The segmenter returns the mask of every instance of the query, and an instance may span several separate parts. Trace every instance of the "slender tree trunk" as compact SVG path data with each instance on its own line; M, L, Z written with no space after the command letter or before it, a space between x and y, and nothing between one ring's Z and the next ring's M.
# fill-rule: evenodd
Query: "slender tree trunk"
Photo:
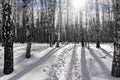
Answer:
M60 37L61 39L60 35L61 37L61 31L62 19L62 15L61 4L61 0L59 0L59 18L58 25L57 38L57 43L56 47L59 47Z
M86 32L88 32L88 10L86 5ZM88 40L88 35L87 34L89 33L84 34L86 35L85 41L85 45L87 48Z
M116 0L116 4L115 17L116 24L115 29L115 35L114 48L114 55L113 59L112 68L111 75L114 77L120 77L120 0Z
M99 16L99 5L98 0L96 0L96 48L100 48L100 44L99 35L99 29L100 25Z
M10 0L1 0L3 1L2 5L3 9L3 18L2 16L3 20L3 31L4 45L4 69L3 73L5 74L9 74L13 72L14 68L13 70L13 31L12 33L13 28L13 24L11 18L11 9Z
M14 38L14 42L17 42L17 0L13 0L13 3L14 7L12 7L16 10L13 10L13 19L12 19L14 24L13 25L13 32Z
M32 0L32 19L31 32L31 36L33 36L34 24L34 0Z
M82 18L83 14L80 10L80 23L81 35L81 44L83 48L85 46L84 42L85 42L84 36L83 23L83 16Z
M50 47L52 47L54 43L54 41L55 37L54 39L55 31L55 14L56 4L56 0L52 0L47 3L49 3L48 6L48 13L49 17L48 15L49 19L48 17L49 29L49 39Z
M66 41L70 42L69 41L69 0L67 0L67 23L65 27L66 27Z
M23 26L26 32L27 43L26 54L26 58L30 58L30 54L31 44L31 36L30 31L29 18L28 13L29 15L28 11L28 7L29 1L27 0L22 0L23 2Z

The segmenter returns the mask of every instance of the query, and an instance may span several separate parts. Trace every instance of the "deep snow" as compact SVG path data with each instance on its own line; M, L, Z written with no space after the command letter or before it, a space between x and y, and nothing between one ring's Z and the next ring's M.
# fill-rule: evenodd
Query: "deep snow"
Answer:
M112 44L102 44L100 49L95 48L95 44L90 44L90 49L89 49L85 47L82 48L80 44L72 44L74 43L68 44L67 45L65 44L59 46L61 47L57 48L56 49L54 45L51 49L48 44L34 44L36 43L32 44L31 54L31 58L26 60L25 55L26 44L14 44L14 71L12 74L8 75L4 75L3 72L4 53L3 49L0 45L0 80L120 80L120 78L115 78L111 77L110 73L112 64L113 52L113 48L114 48Z

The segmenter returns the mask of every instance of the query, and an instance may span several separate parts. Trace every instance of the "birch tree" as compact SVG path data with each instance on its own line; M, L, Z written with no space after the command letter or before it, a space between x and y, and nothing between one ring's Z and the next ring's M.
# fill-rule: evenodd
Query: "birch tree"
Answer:
M96 0L96 47L99 48L100 48L100 44L99 35L99 29L100 25L99 16L99 5L98 0Z
M3 3L2 4L3 11L2 15L3 23L2 27L3 31L4 47L4 69L3 73L5 74L9 74L13 72L14 68L13 70L13 25L11 16L11 12L12 14L11 9L10 0L2 0Z
M56 4L56 0L49 0L48 5L49 5L48 10L48 16L49 30L49 40L50 46L51 48L54 43L54 36L55 32L54 34L55 30L55 14Z
M83 24L83 16L82 18L83 14L80 10L80 24L81 36L81 44L83 48L85 44L84 45L85 40L84 37Z
M62 12L61 8L62 10L61 5L61 0L59 0L59 16L58 23L57 36L57 42L56 47L59 47L59 43L61 34L61 29L62 25L61 27L62 23Z
M24 27L26 32L27 42L26 54L26 58L30 58L30 54L31 44L31 36L30 31L29 18L28 13L29 15L28 9L29 11L29 0L22 0L23 2L23 27Z
M115 10L116 8L115 13L115 19L116 23L115 28L115 34L114 47L114 55L113 59L112 68L111 75L114 77L120 77L120 0L116 0L116 5Z

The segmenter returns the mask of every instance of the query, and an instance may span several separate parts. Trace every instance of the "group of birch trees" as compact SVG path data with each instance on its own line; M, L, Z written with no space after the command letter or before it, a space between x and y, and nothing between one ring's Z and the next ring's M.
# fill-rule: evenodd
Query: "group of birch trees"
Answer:
M13 42L20 42L22 43L27 42L26 53L26 58L30 58L30 50L32 42L47 43L49 43L51 48L56 42L56 47L59 47L59 43L61 42L65 42L69 43L70 42L74 42L78 43L81 42L82 46L88 46L89 48L89 43L91 42L95 42L97 48L100 48L100 43L103 42L114 42L115 47L114 52L114 56L112 68L112 76L116 77L120 77L120 55L119 38L120 32L119 34L120 22L119 14L120 12L120 1L118 0L88 0L88 6L87 4L82 12L82 10L74 11L71 9L71 5L70 0L39 0L39 3L35 0L2 0L0 6L0 29L1 33L0 36L2 44L4 47L4 72L5 74L9 74L13 72L14 68L13 59Z

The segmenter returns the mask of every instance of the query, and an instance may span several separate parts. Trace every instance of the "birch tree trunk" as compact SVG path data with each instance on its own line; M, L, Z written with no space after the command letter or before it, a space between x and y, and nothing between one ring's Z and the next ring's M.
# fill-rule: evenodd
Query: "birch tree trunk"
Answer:
M57 37L57 43L56 47L59 47L59 44L61 36L61 31L62 19L62 12L61 8L62 10L61 5L61 0L59 0L59 19L58 24Z
M56 0L51 0L47 3L49 3L48 6L48 16L49 30L49 39L50 47L52 47L54 43L54 39L55 29L55 14L56 4Z
M30 31L29 18L28 13L29 15L28 10L29 5L28 7L29 1L27 0L22 0L23 2L23 26L25 29L26 33L27 43L26 54L26 58L30 58L30 54L31 44L31 36Z
M115 13L115 20L116 24L115 29L115 34L114 47L114 55L113 59L112 68L111 75L114 77L120 77L120 0L116 0L116 6L115 10L116 8Z
M83 43L85 42L84 37L83 24L83 14L80 10L80 24L81 36L81 44L83 48L85 44Z
M68 36L69 32L69 28L68 30L69 26L69 0L67 0L67 23L65 27L66 27L66 41L70 42L69 41L69 34Z
M13 25L11 17L11 9L10 0L1 0L3 1L2 5L3 9L2 17L3 19L3 28L2 26L3 32L3 36L4 40L3 38L4 42L4 69L3 73L5 74L9 74L13 72L14 68L13 70L13 30L12 32L13 28Z
M98 0L96 0L96 48L100 48L100 44L99 35L99 29L100 25L99 16L99 7Z

